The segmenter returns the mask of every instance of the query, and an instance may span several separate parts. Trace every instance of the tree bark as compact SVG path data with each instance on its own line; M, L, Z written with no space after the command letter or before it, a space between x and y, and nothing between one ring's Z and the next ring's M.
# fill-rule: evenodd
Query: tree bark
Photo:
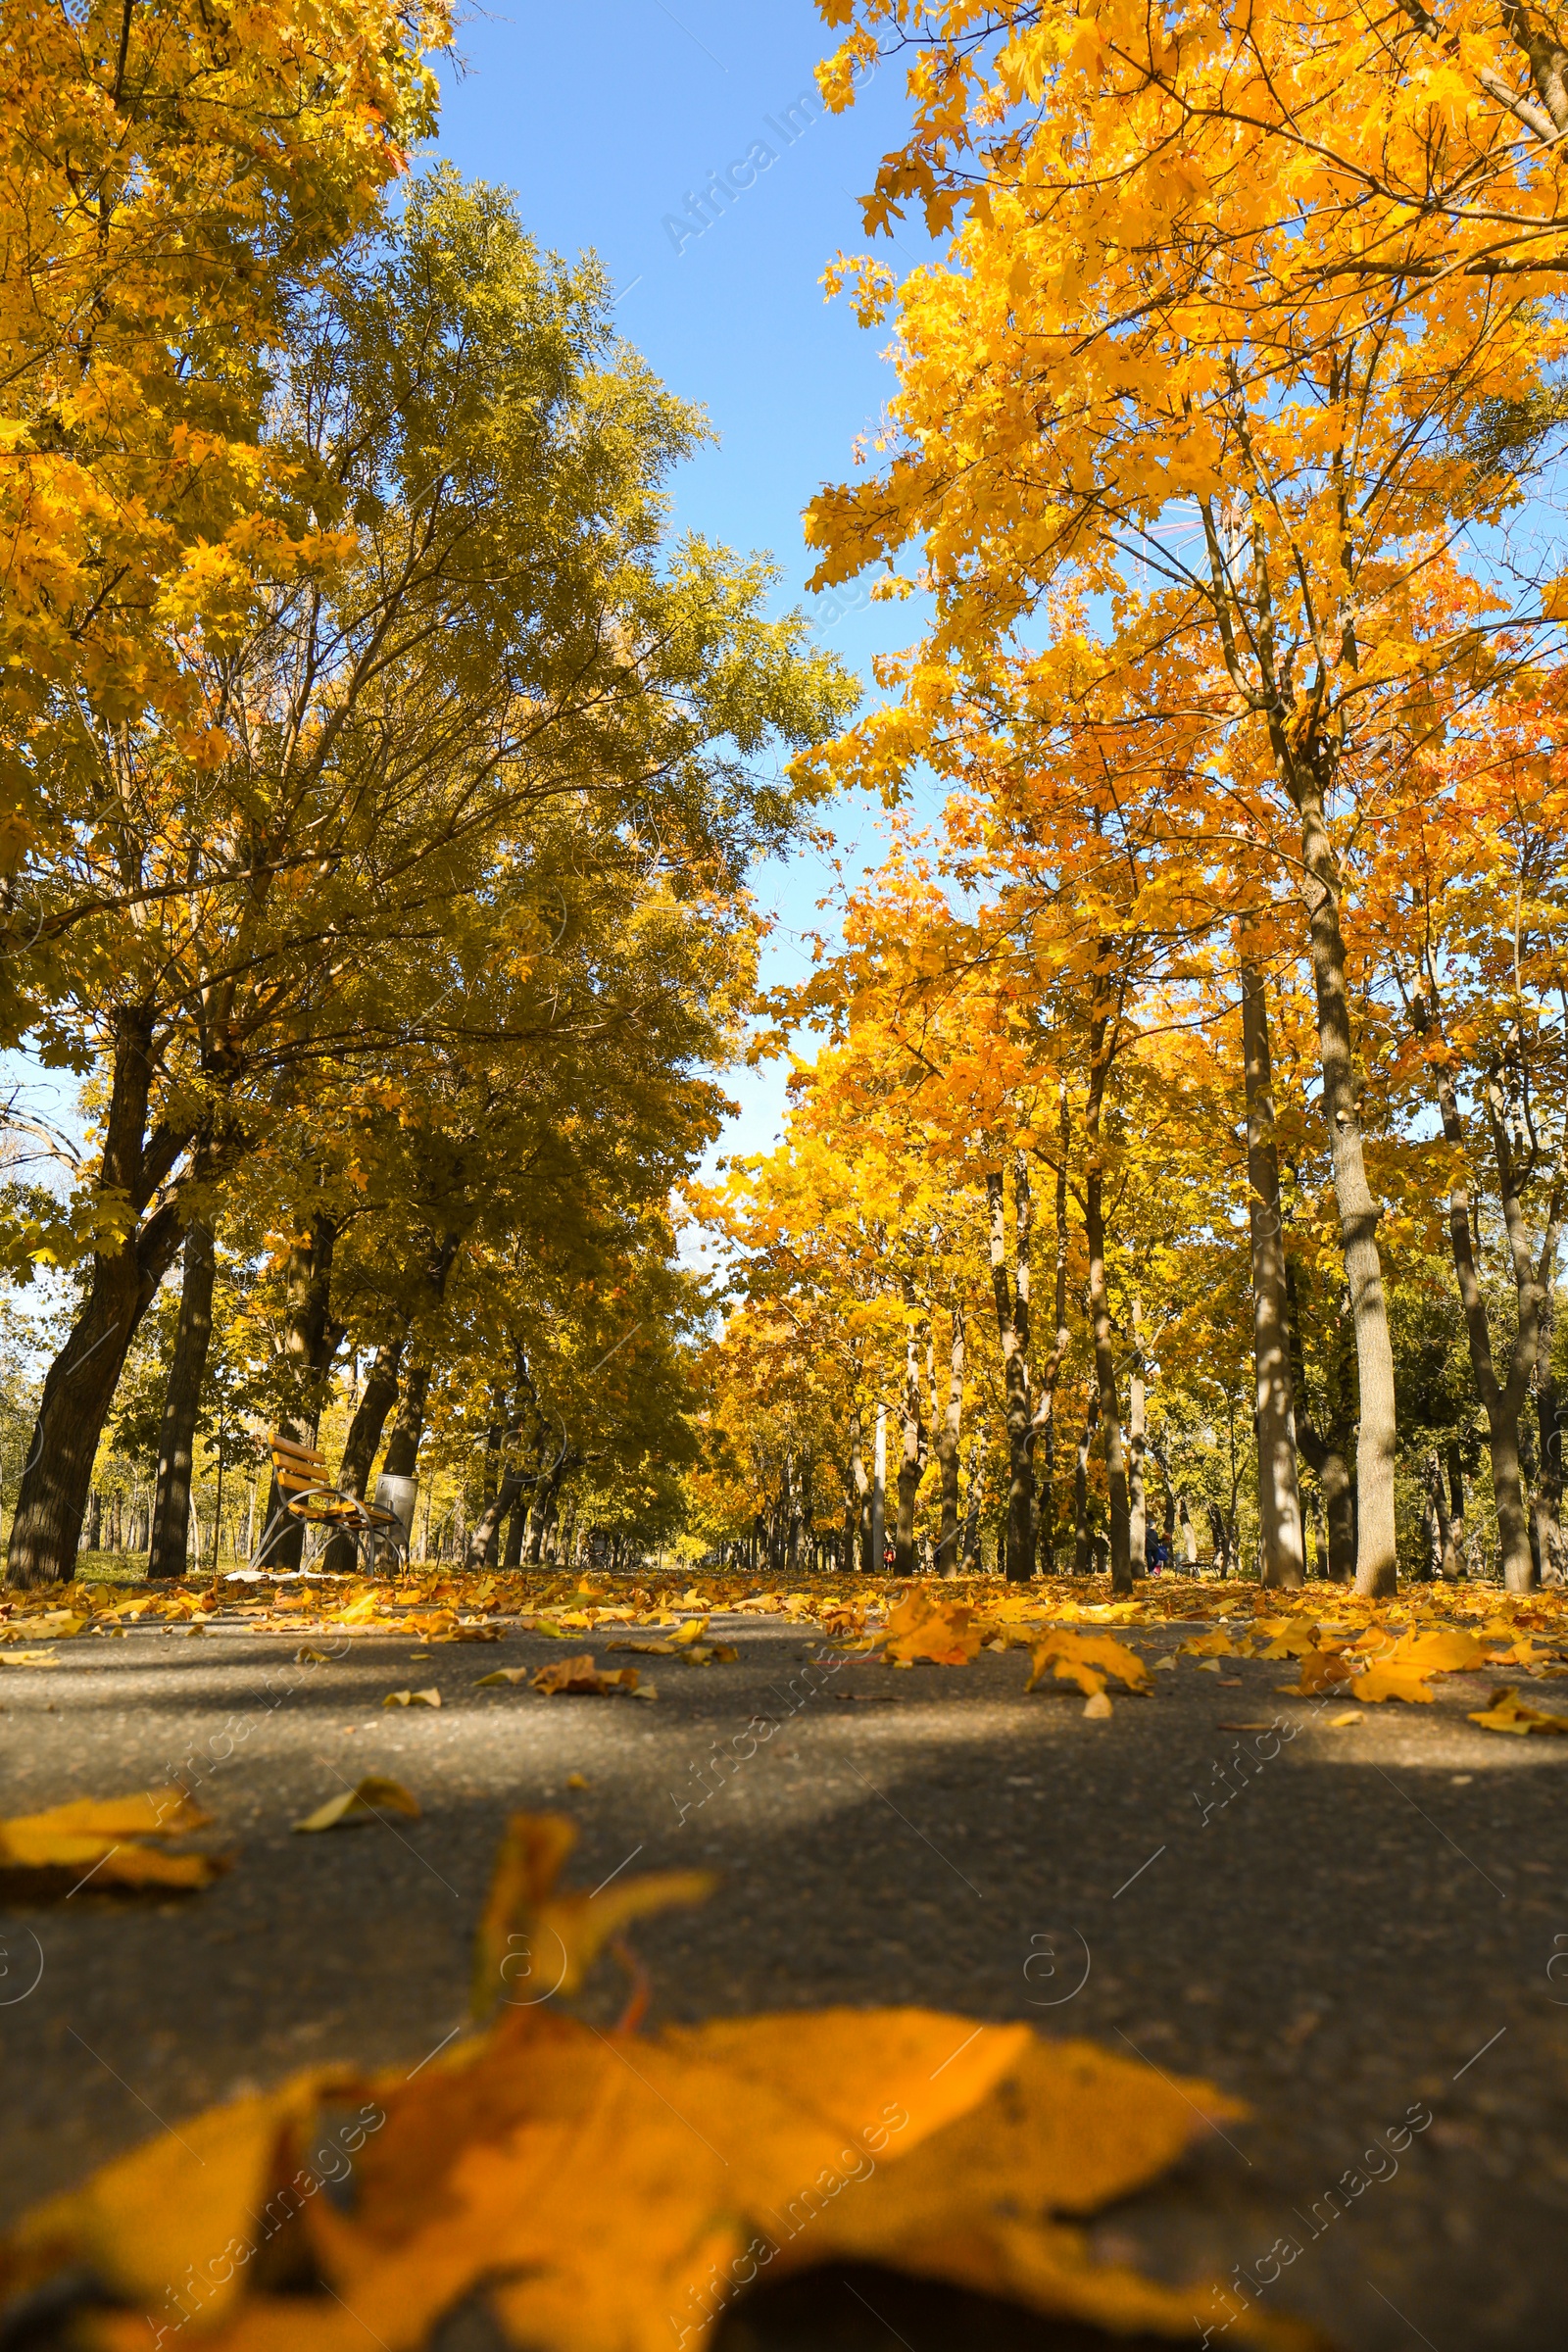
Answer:
M1132 1592L1129 1498L1106 1280L1103 1215L1103 1172L1099 1154L1097 1122L1085 1186L1085 1223L1089 1264L1089 1302L1100 1420L1102 1425L1109 1505L1109 1562L1113 1592L1123 1593Z
M958 1522L961 1418L965 1361L965 1322L960 1301L955 1293L951 1308L951 1342L949 1393L946 1411L937 1434L936 1444L941 1485L941 1520L936 1561L937 1573L949 1579L959 1574Z
M148 1579L183 1577L186 1572L195 1428L211 1335L216 1259L214 1230L205 1220L196 1217L187 1228L176 1340L167 1387L160 1437L148 1564Z
M1394 1476L1396 1439L1394 1366L1377 1236L1380 1211L1366 1177L1356 1099L1345 951L1339 908L1339 874L1325 816L1321 781L1311 760L1292 748L1281 761L1302 823L1302 858L1309 907L1309 952L1315 989L1323 1108L1328 1128L1345 1263L1355 1330L1360 1411L1357 1452L1357 1522L1356 1590L1365 1596L1384 1597L1397 1591Z
M968 1499L964 1519L959 1556L962 1572L968 1574L977 1572L979 1523L985 1485L985 1473L981 1439L977 1436L972 1438L968 1473Z
M1119 1039L1122 1003L1110 985L1109 943L1102 940L1097 955L1089 1033L1090 1073L1085 1111L1085 1234L1088 1255L1090 1323L1107 1477L1111 1582L1114 1592L1131 1593L1130 1510L1106 1276L1104 1215L1104 1166L1101 1139L1104 1093Z
M1068 1198L1067 1164L1070 1140L1070 1115L1066 1084L1060 1086L1058 1155L1054 1170L1054 1344L1035 1382L1038 1397L1032 1421L1037 1439L1043 1438L1044 1465L1036 1480L1036 1527L1040 1573L1054 1574L1055 1393L1071 1343L1067 1321Z
M1304 1579L1304 1545L1298 1473L1294 1399L1265 984L1259 967L1244 958L1241 969L1254 1342L1255 1414L1263 1585L1287 1589L1298 1589Z
M1147 1575L1147 1525L1145 1481L1146 1426L1146 1385L1138 1300L1132 1301L1133 1354L1130 1371L1128 1440L1129 1550L1131 1572L1135 1578Z
M410 1477L415 1475L423 1427L425 1406L430 1374L427 1365L416 1364L410 1368L402 1389L384 1461L384 1475Z
M1520 1463L1519 1422L1532 1374L1537 1371L1543 1314L1551 1291L1564 1203L1564 1182L1560 1164L1552 1187L1539 1257L1531 1249L1524 1214L1521 1182L1500 1091L1494 1079L1487 1087L1487 1109L1516 1297L1515 1332L1505 1380L1498 1380L1493 1354L1490 1326L1475 1258L1469 1200L1462 1159L1457 1162L1447 1203L1450 1244L1476 1385L1487 1419L1503 1583L1510 1592L1530 1591L1537 1581ZM1446 1141L1462 1154L1465 1138L1451 1072L1446 1064L1437 1073L1439 1106Z
M865 1554L869 1549L868 1509L869 1481L863 1460L863 1428L861 1407L857 1393L852 1403L849 1427L849 1472L846 1494L846 1513L844 1533L844 1567L847 1574L869 1566Z
M1306 1407L1306 1393L1295 1270L1288 1256L1285 1261L1285 1282L1293 1380L1295 1435L1298 1448L1319 1480L1327 1525L1327 1577L1333 1582L1349 1582L1354 1578L1356 1550L1353 1494L1348 1459L1338 1439L1343 1421L1343 1405L1337 1408L1336 1428L1321 1432Z
M548 1529L558 1515L559 1495L565 1479L581 1464L582 1455L564 1442L558 1447L550 1468L535 1480L534 1500L529 1509L529 1530L528 1558L531 1565L540 1565L545 1557L545 1542Z
M918 1320L912 1278L906 1273L903 1285L907 1317L904 1403L901 1431L901 1451L898 1471L895 1544L897 1573L902 1577L911 1575L915 1570L914 1516L918 1494L928 1460L928 1446L921 1414L920 1347L924 1326L923 1315Z
M887 1414L885 1402L877 1402L874 1437L870 1519L870 1546L875 1574L882 1574L885 1544L886 1484L886 1430Z
M1441 1581L1450 1542L1449 1518L1442 1466L1437 1451L1433 1450L1428 1456L1425 1471L1425 1483L1427 1497L1427 1544L1426 1581Z
M192 1131L160 1123L149 1136L147 1122L154 1072L152 1008L139 1005L117 1015L112 1082L96 1194L128 1209L123 1240L95 1253L87 1297L46 1377L29 1452L22 1474L7 1555L7 1583L24 1589L72 1580L98 1444L131 1340L181 1244L178 1189L163 1192L172 1171L192 1141ZM190 1174L198 1180L216 1166L216 1155L197 1151Z
M990 1233L990 1259L1004 1371L1004 1402L1008 1451L1009 1479L1004 1549L1006 1581L1029 1581L1033 1572L1033 1461L1028 1371L1029 1328L1029 1253L1032 1224L1032 1206L1025 1157L1020 1152L1015 1158L1015 1274L1010 1286L1006 1267L1004 1177L1001 1168L986 1173Z
M1563 1484L1562 1430L1559 1394L1552 1361L1555 1315L1555 1289L1548 1286L1539 1319L1536 1381L1540 1472L1533 1503L1543 1581L1555 1587L1568 1578L1568 1550L1561 1525Z
M1446 1463L1449 1490L1448 1535L1444 1557L1444 1576L1448 1581L1458 1581L1469 1576L1466 1546L1466 1505L1463 1469L1459 1445L1456 1439L1447 1443Z
M1074 1484L1074 1575L1082 1578L1091 1573L1093 1562L1091 1534L1088 1513L1088 1465L1091 1447L1099 1417L1099 1391L1091 1391L1083 1430L1076 1449Z

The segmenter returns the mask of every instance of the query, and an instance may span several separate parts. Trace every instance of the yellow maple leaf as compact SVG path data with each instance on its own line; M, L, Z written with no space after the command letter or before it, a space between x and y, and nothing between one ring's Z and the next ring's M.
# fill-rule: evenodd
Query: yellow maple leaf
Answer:
M296 1832L320 1832L337 1827L361 1825L390 1811L413 1821L420 1818L420 1806L411 1792L395 1780L370 1775L325 1802L294 1826Z
M1037 1689L1049 1666L1056 1679L1071 1682L1091 1699L1103 1695L1107 1675L1115 1678L1127 1689L1139 1692L1152 1688L1151 1674L1145 1660L1107 1634L1087 1634L1054 1628L1031 1653L1031 1672L1026 1690Z
M636 1918L705 1901L717 1883L712 1874L699 1871L667 1872L616 1878L597 1891L557 1891L557 1880L577 1839L577 1825L563 1815L518 1813L508 1824L476 1941L473 1992L473 2013L482 2020L501 2002L527 2008L558 1993L569 1996L577 1990L601 1949Z
M533 1690L542 1695L612 1695L622 1691L629 1693L637 1690L639 1677L636 1669L598 1670L592 1653L581 1653L541 1668L531 1677Z
M1568 1736L1568 1717L1538 1709L1525 1702L1517 1690L1510 1686L1500 1686L1494 1689L1485 1709L1471 1713L1467 1719L1490 1731L1520 1735Z
M209 1826L212 1818L195 1806L181 1788L168 1788L120 1798L74 1800L36 1814L0 1821L0 1869L87 1873L97 1885L153 1886L192 1889L206 1886L230 1866L226 1857L201 1853L173 1855L140 1841L174 1837Z
M884 1653L890 1663L906 1664L921 1661L950 1666L965 1666L979 1653L983 1633L972 1622L974 1612L970 1604L936 1596L917 1587L890 1611L886 1625Z

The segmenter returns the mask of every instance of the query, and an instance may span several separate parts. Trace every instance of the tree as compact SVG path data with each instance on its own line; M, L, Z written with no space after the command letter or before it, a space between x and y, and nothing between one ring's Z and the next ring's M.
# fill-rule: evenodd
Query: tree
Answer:
M895 747L931 732L969 692L976 654L1041 616L1063 660L1086 598L1105 612L1113 686L1141 667L1166 691L1145 707L1160 730L1185 717L1216 787L1206 836L1240 847L1269 892L1286 876L1298 887L1316 1000L1322 1100L1358 1348L1359 1586L1390 1591L1396 1578L1394 1385L1377 1225L1360 1121L1341 842L1344 814L1376 788L1389 750L1435 675L1465 674L1494 618L1482 590L1438 604L1423 593L1461 521L1494 518L1517 499L1541 435L1492 432L1489 420L1546 415L1561 327L1543 277L1561 236L1548 218L1557 154L1509 152L1487 176L1511 229L1522 220L1543 229L1544 251L1521 235L1501 290L1470 217L1455 269L1447 215L1426 216L1427 113L1453 65L1441 46L1382 45L1382 29L1352 16L1343 41L1319 39L1315 19L1152 21L1127 11L1070 31L1032 7L939 10L908 145L885 164L870 224L912 192L940 230L973 176L951 269L918 271L899 292L901 384L890 462L863 482L822 494L810 516L823 586L921 547L936 616L917 660L904 666L909 721L861 753L865 769L895 779ZM904 16L889 0L865 0L828 82L848 102L847 63ZM892 285L867 263L857 270L862 317L881 314ZM1279 117L1278 87L1311 94L1312 139ZM1539 606L1525 615L1538 642L1554 626ZM1258 136L1249 89L1280 134ZM1464 68L1496 74L1480 40ZM1396 185L1368 186L1387 154Z
M215 636L189 648L208 724L195 756L167 728L103 734L99 751L117 789L112 821L73 845L74 867L38 878L76 906L70 972L34 1026L48 1054L103 1061L108 1099L102 1151L69 1214L13 1235L12 1265L91 1251L93 1278L78 1326L45 1382L39 1450L13 1526L8 1574L24 1584L67 1574L96 1441L130 1337L180 1243L185 1203L311 1111L328 1068L392 1078L410 1040L442 1035L453 985L501 952L529 967L551 936L536 891L595 859L659 878L693 909L736 905L750 855L787 839L804 796L762 770L768 745L817 739L846 709L846 685L833 663L802 654L802 619L763 620L768 568L691 542L662 543L663 476L692 444L697 424L612 337L606 285L596 267L542 261L502 196L439 172L413 191L397 230L364 240L294 326L278 406L306 446L290 494L316 552ZM137 876L135 919L97 879Z
M28 992L58 984L54 951L82 909L38 887L69 845L114 808L101 740L153 720L198 743L203 719L181 641L300 552L278 509L278 490L304 454L294 433L262 434L272 361L307 286L368 217L434 121L436 85L427 58L451 37L442 0L330 0L307 13L258 0L238 10L172 0L97 0L77 10L24 0L8 12L0 88L0 237L7 255L0 308L6 466L0 504L7 585L3 631L7 685L0 707L0 1025L9 1044L26 1024ZM156 887L122 872L116 893L125 909L156 907Z

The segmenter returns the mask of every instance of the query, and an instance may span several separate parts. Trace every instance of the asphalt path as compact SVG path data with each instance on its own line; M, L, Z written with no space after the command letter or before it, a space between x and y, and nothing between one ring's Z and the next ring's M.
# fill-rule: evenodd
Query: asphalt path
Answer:
M1434 1705L1363 1707L1352 1729L1332 1728L1340 1704L1281 1696L1290 1666L1242 1659L1153 1674L1154 1691L1091 1722L1078 1695L1025 1694L1026 1653L984 1654L966 1669L888 1669L774 1620L714 1616L709 1636L738 1646L734 1664L636 1657L658 1699L538 1698L528 1687L477 1688L487 1670L560 1661L563 1643L511 1629L499 1643L148 1627L59 1643L56 1663L0 1675L0 1814L185 1780L237 1858L231 1874L198 1895L126 1899L92 1886L44 1908L8 1887L0 1904L0 2204L5 2218L196 2108L333 2056L414 2068L463 2028L472 1932L505 1817L516 1808L564 1810L580 1826L569 1880L592 1887L615 1872L704 1865L721 1876L710 1905L644 1923L634 1938L656 1988L651 2023L783 2007L915 2002L1099 2039L1165 2071L1206 2075L1250 2103L1251 2121L1206 2133L1179 2173L1097 2224L1102 2250L1177 2280L1230 2276L1272 2309L1315 2322L1350 2352L1522 2352L1560 2345L1568 2303L1568 1741L1498 1738L1466 1723L1485 1678L1445 1678ZM423 1818L303 1837L292 1823L369 1773L404 1782ZM1196 1629L1189 1624L1123 1634L1152 1661ZM382 1708L389 1690L433 1687L442 1707ZM1195 2288L1195 2344L1224 2311ZM613 2016L622 1990L607 1979L587 2013ZM301 1663L301 1642L337 1654ZM1531 1699L1565 1704L1549 1681Z

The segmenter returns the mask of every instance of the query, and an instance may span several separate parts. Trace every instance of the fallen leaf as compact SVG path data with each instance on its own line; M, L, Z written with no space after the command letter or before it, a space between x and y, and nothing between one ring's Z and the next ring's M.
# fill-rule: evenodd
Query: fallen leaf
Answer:
M1221 1721L1215 1727L1221 1731L1231 1733L1258 1733L1270 1731L1275 1728L1273 1721L1239 1722Z
M406 2065L362 2079L319 2071L184 2125L28 2216L3 2249L8 2289L55 2309L68 2279L92 2279L91 2341L117 2348L146 2343L168 2307L169 2284L226 2244L258 2250L256 2220L318 2143L324 2101L377 2117L355 2159L353 2207L321 2195L301 2201L265 2261L236 2260L204 2308L203 2339L239 2352L358 2352L368 2337L406 2348L435 2340L452 2311L481 2310L487 2340L548 2352L654 2352L679 2317L691 2351L712 2339L747 2259L770 2261L807 2230L786 2263L871 2264L1013 2302L1066 2337L1192 2341L1193 2287L1168 2287L1096 2255L1072 2222L1146 2188L1204 2132L1242 2112L1208 2082L1166 2076L1091 2044L925 2009L848 2010L717 2020L645 2038L598 2031L550 2007L530 2006L410 2075ZM1238 2342L1306 2352L1309 2332L1249 2305L1231 2323Z
M116 1799L77 1799L37 1814L0 1821L0 1869L90 1874L96 1884L204 1888L229 1867L229 1858L208 1854L173 1855L138 1841L147 1838L168 1838L209 1826L212 1818L194 1805L185 1791L172 1787Z
M1471 1713L1467 1719L1491 1731L1522 1735L1568 1736L1568 1715L1559 1715L1538 1709L1525 1702L1517 1690L1509 1686L1499 1686L1493 1690L1486 1709Z
M1315 1695L1327 1688L1349 1681L1352 1672L1337 1652L1315 1649L1302 1654L1298 1683L1291 1686L1278 1686L1280 1690L1299 1695Z
M413 1704L421 1704L438 1709L442 1703L439 1688L431 1687L427 1689L413 1691L406 1690L388 1693L381 1701L383 1708L395 1706L407 1707Z
M598 1670L592 1653L582 1653L563 1660L559 1664L542 1667L531 1678L533 1690L542 1695L585 1694L612 1695L623 1690L634 1694L639 1681L637 1669L629 1667L616 1670Z
M563 1815L518 1813L508 1823L476 1940L472 2013L482 2021L503 2000L524 2008L556 1993L574 1994L603 1946L637 1918L705 1901L718 1883L712 1874L699 1871L665 1872L614 1878L596 1890L558 1891L557 1880L579 1836L575 1823ZM519 2001L517 1986L527 1987Z
M1415 1661L1392 1656L1375 1662L1354 1677L1348 1689L1358 1702L1379 1703L1391 1699L1411 1703L1433 1703L1434 1693Z
M1330 1728L1338 1729L1350 1728L1361 1724L1365 1719L1358 1712L1342 1713L1330 1719Z
M370 1776L326 1801L305 1819L293 1825L296 1832L319 1832L341 1826L356 1826L379 1817L384 1812L393 1812L414 1821L421 1818L419 1803L407 1788L392 1779Z
M567 1775L565 1785L569 1790L585 1790L590 1788L590 1783L581 1773L573 1772Z
M683 1621L671 1637L671 1645L686 1645L700 1642L707 1631L709 1623L708 1615Z
M1111 1636L1052 1629L1031 1654L1031 1674L1025 1690L1032 1690L1040 1684L1049 1665L1056 1679L1073 1683L1091 1698L1103 1693L1107 1675L1133 1692L1150 1689L1150 1671L1144 1660Z
M309 1646L302 1646L296 1650L294 1663L327 1663L332 1662L329 1654Z
M887 1621L885 1654L890 1664L908 1665L920 1661L949 1666L967 1666L979 1652L982 1635L972 1624L973 1610L967 1603L934 1597L918 1587L890 1611Z
M1177 1645L1176 1656L1189 1655L1200 1660L1245 1655L1245 1651L1240 1651L1228 1633L1216 1631L1189 1638Z
M1274 1660L1304 1655L1315 1647L1314 1628L1306 1624L1282 1624L1278 1621L1259 1621L1253 1631L1270 1635L1266 1645L1254 1653L1262 1658Z
M528 1678L532 1670L526 1666L495 1670L476 1679L474 1687L481 1688L514 1685Z
M656 1655L675 1655L675 1644L672 1641L658 1639L633 1639L612 1640L608 1646L610 1651Z
M1424 1675L1472 1671L1490 1663L1479 1641L1473 1634L1451 1629L1421 1631L1409 1629L1396 1644L1388 1662L1409 1662Z
M1203 1656L1196 1660L1196 1670L1219 1675L1221 1671L1220 1662L1218 1656Z
M1108 1720L1112 1714L1112 1701L1102 1690L1089 1696L1085 1701L1082 1712L1084 1717L1091 1720Z

